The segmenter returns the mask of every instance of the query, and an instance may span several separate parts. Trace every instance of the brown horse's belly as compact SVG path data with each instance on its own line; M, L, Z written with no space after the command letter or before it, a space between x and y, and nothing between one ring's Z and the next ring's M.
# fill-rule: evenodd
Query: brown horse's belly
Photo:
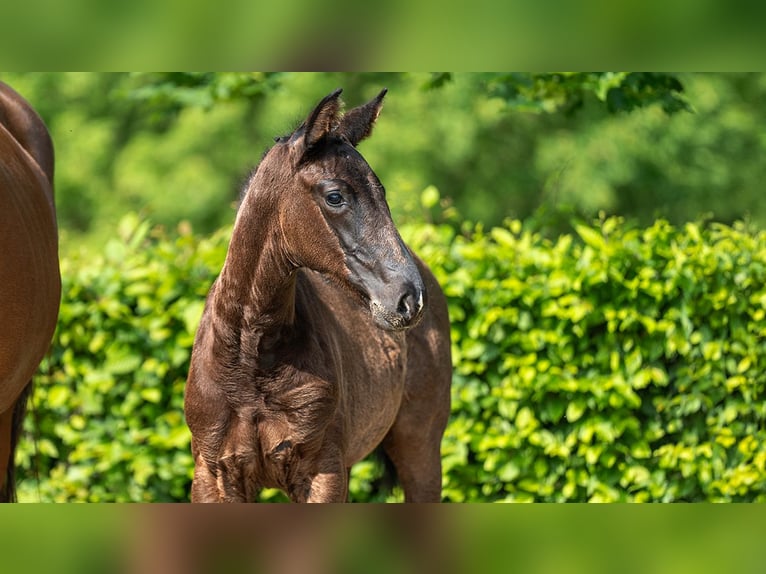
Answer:
M0 171L0 322L0 412L12 405L18 393L28 382L48 348L55 328L60 296L60 280L58 263L56 225L50 201L51 190L39 169L29 165L15 142L9 141L7 133L0 129L0 154L4 154L4 162Z

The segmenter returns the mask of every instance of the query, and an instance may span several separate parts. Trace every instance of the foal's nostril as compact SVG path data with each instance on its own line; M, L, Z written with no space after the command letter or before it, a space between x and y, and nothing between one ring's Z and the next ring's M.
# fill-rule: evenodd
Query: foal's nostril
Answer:
M421 290L414 288L410 288L400 299L397 308L397 312L408 322L419 315L423 308L423 293Z
M406 293L400 300L397 307L397 312L406 318L410 318L411 310L413 307L413 298L410 293Z

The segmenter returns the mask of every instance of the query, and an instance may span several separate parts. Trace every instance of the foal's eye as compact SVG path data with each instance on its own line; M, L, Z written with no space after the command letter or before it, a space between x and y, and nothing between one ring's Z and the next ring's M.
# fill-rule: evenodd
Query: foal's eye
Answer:
M336 191L332 191L327 194L325 200L327 204L333 207L337 207L341 205L344 201L343 196L340 192Z

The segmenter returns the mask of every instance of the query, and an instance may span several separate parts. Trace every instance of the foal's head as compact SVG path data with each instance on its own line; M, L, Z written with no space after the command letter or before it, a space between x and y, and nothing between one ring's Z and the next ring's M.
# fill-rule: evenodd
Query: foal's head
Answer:
M369 308L375 323L385 330L400 330L414 325L421 316L425 301L425 288L417 266L395 227L385 197L385 189L355 146L370 134L381 107L385 90L368 103L341 114L340 89L320 101L301 126L289 136L280 138L264 157L254 177L253 187L270 190L277 212L286 255L295 265L321 272L360 297Z

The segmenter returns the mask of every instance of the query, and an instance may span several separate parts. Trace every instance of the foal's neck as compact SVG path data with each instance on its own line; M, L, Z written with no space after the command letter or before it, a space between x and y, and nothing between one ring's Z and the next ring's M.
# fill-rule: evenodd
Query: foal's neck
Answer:
M269 341L279 337L285 327L292 325L295 315L295 267L288 258L284 247L274 198L251 189L246 195L238 213L226 259L219 278L213 304L216 318L242 338L246 332L257 338L259 348Z

